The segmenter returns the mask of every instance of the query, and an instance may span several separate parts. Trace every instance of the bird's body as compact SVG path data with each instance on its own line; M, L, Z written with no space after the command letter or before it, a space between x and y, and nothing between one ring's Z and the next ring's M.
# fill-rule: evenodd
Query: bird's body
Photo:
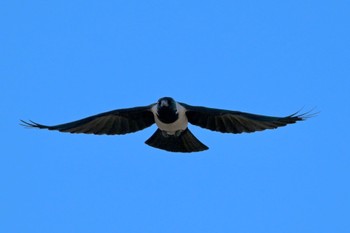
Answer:
M166 105L166 110L158 110L158 109L157 105L154 105L151 109L154 115L155 122L157 126L160 130L164 131L169 135L174 135L178 132L184 131L187 128L188 124L188 120L185 114L186 110L183 106L178 103L176 103L176 108L172 109L167 106Z
M188 128L188 123L190 123L207 129L224 133L232 133L253 132L268 129L272 129L294 123L303 120L307 117L305 114L299 115L294 114L286 117L274 117L227 110L195 106L177 102L173 99L169 97L162 97L157 103L146 106L114 110L85 118L80 120L53 126L42 125L31 121L29 122L21 121L26 126L44 129L55 130L62 132L78 133L95 134L99 135L104 134L110 135L132 133L148 127L155 123L158 128L156 131L145 143L153 147L174 152L193 152L207 150L208 148L193 135Z

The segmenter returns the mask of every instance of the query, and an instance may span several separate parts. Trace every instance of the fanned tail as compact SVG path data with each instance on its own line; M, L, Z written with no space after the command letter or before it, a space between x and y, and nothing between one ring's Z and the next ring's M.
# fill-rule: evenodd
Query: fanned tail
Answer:
M145 142L147 145L160 149L173 152L197 152L205 150L209 149L208 148L208 147L202 143L192 134L188 128L187 129L183 131L180 135L167 135L165 134L159 129Z

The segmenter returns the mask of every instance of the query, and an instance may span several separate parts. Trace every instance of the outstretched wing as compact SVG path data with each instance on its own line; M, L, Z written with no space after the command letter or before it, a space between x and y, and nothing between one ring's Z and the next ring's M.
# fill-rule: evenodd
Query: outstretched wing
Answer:
M190 123L210 130L217 131L224 133L237 133L250 132L261 131L267 129L272 129L294 123L298 121L304 120L306 116L305 114L297 115L299 114L294 114L284 117L276 117L253 114L243 112L218 109L195 106L191 106L183 103L179 103L186 108L186 115Z
M117 134L123 134L135 132L141 130L150 126L155 123L153 114L151 111L152 104L148 106L138 107L133 108L121 109L107 112L92 116L79 120L63 124L52 126L48 126L36 123L32 121L28 122L21 120L23 126L52 130L57 130L63 132L93 134L101 135L102 134L112 135Z

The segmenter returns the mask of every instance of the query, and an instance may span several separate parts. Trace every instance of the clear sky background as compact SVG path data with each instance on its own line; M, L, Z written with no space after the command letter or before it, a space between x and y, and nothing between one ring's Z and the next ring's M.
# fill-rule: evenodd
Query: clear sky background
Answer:
M152 233L184 232L295 233L350 232L350 152L349 148L350 54L350 1L295 0L291 1L171 1L25 1L11 0L0 3L1 152L0 159L0 232L13 233L139 232ZM320 111L319 116L280 129L250 134L233 135L216 133L193 126L189 129L211 149L201 153L184 154L170 153L149 147L143 143L156 129L155 125L141 132L122 136L73 135L43 130L26 129L18 125L20 119L31 120L50 125L66 122L114 109L152 104L165 95L186 103L269 115L284 116L302 109Z

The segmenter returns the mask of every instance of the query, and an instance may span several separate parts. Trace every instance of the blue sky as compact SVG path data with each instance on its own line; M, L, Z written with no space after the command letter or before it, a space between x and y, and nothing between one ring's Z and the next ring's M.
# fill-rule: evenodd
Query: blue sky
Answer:
M0 5L0 59L2 130L0 166L0 232L14 233L97 232L192 232L269 232L310 232L350 232L349 141L347 120L349 115L350 5L348 1L80 1L14 1L3 1ZM305 111L315 108L320 112L319 116L280 129L250 134L233 135L216 133L191 126L191 131L211 149L202 153L184 154L173 154L149 147L143 143L156 130L155 126L134 134L119 136L74 135L42 130L29 130L19 126L19 119L31 120L50 125L67 122L109 110L150 104L164 96L171 96L178 100L189 104L237 110L260 114L284 116L299 110Z

